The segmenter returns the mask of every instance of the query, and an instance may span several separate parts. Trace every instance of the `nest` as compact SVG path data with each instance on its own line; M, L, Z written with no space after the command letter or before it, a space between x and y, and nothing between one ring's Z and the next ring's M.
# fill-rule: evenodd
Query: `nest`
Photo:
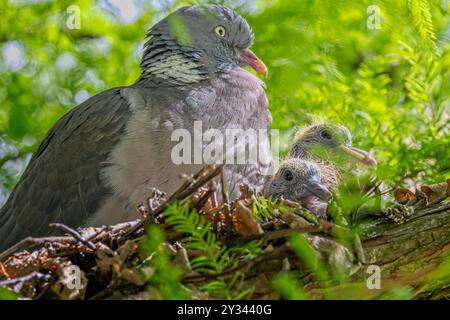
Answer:
M169 197L154 189L145 203L138 204L136 208L141 214L141 219L111 226L73 229L61 224L52 224L66 235L60 236L25 239L0 255L0 296L17 296L27 299L106 299L110 298L133 299L165 298L158 289L156 256L166 257L165 263L176 267L181 273L177 284L193 299L225 298L279 298L282 292L274 290L273 278L284 272L294 272L312 297L323 298L325 286L341 285L334 278L319 282L318 270L302 261L295 243L287 240L300 234L313 253L317 263L350 281L358 281L363 278L367 264L377 263L392 271L399 266L387 261L387 257L398 256L410 249L404 239L405 231L414 235L411 239L433 232L434 240L426 245L419 245L409 260L406 255L399 263L405 265L422 258L425 251L444 257L449 253L448 242L450 231L450 203L445 201L450 193L450 181L425 187L415 192L400 188L393 193L398 203L386 210L388 214L363 225L361 233L356 233L344 223L318 219L297 203L282 199L280 205L271 207L269 199L263 199L247 186L241 186L241 197L235 201L229 202L223 166L206 166L195 175L185 176L183 185ZM165 215L172 203L180 203L191 212L188 218L205 229L200 235L208 246L208 253L203 252L204 248L190 245L192 236L182 228L175 228L174 218ZM150 252L142 251L142 244L149 240L148 228L156 225L165 232L165 240ZM227 258L222 260L223 268L197 268L204 255L217 256L226 254ZM208 284L219 282L230 283L226 296ZM254 243L258 249L246 255L244 249L236 253L236 249ZM220 175L222 202L216 200L216 181ZM379 251L388 244L398 245L389 252ZM401 225L395 224L390 218L402 216ZM259 218L255 216L255 210L261 213ZM389 276L397 275L393 271Z

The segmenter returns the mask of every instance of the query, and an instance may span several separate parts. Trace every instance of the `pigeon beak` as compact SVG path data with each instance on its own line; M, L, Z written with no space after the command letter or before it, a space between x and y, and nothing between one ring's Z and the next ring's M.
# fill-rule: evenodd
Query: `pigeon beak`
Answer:
M341 145L340 147L339 145L339 149L350 156L356 159L363 164L370 167L376 167L377 165L377 161L367 152L363 150L350 146Z
M332 194L326 186L321 183L317 182L310 182L307 184L305 184L305 186L313 195L326 202L327 202L332 198Z
M239 49L237 50L238 54L238 61L244 65L250 66L253 69L259 74L265 77L267 76L268 72L267 68L265 65L251 50L247 49Z

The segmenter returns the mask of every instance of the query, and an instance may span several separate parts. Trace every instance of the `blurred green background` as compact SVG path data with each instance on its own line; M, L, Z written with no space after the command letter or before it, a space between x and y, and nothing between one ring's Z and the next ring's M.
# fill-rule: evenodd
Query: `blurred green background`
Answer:
M268 65L267 91L274 120L273 126L289 134L292 127L323 119L339 122L349 127L354 135L354 145L372 150L379 162L378 175L390 184L400 184L410 181L436 182L448 177L450 170L449 150L450 68L450 12L448 0L353 0L196 1L160 0L80 0L60 1L32 0L1 0L0 8L0 205L4 201L20 175L32 152L54 122L66 112L89 97L109 87L132 84L140 74L139 63L146 30L167 14L182 5L198 3L223 3L239 11L253 27L256 37L253 50ZM67 24L73 4L80 9L80 29L68 29Z

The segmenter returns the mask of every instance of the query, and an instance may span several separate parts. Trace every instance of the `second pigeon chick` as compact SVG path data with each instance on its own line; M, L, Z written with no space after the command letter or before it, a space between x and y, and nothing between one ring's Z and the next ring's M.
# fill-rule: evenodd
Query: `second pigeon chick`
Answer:
M265 186L264 195L267 197L272 196L278 198L282 198L300 203L305 208L310 210L315 216L327 219L326 207L326 203L332 196L331 192L321 181L322 177L318 167L314 163L296 158L291 158L282 162L273 176L268 181Z

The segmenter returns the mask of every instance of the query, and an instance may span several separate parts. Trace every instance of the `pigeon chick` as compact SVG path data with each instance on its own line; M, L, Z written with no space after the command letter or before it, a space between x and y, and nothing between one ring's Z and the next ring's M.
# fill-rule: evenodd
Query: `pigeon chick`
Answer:
M312 162L295 158L291 158L282 162L273 176L267 181L264 192L265 197L272 196L278 198L282 198L300 203L304 207L309 210L318 217L326 218L326 202L330 200L332 195L328 188L321 182L322 177L319 168Z
M288 157L312 161L318 165L322 176L322 180L330 189L336 189L339 184L342 174L349 171L354 168L354 163L348 160L354 159L366 166L375 167L377 164L376 160L367 152L352 146L352 137L350 131L345 126L328 123L322 123L320 124L312 124L298 131L295 137L289 153Z

